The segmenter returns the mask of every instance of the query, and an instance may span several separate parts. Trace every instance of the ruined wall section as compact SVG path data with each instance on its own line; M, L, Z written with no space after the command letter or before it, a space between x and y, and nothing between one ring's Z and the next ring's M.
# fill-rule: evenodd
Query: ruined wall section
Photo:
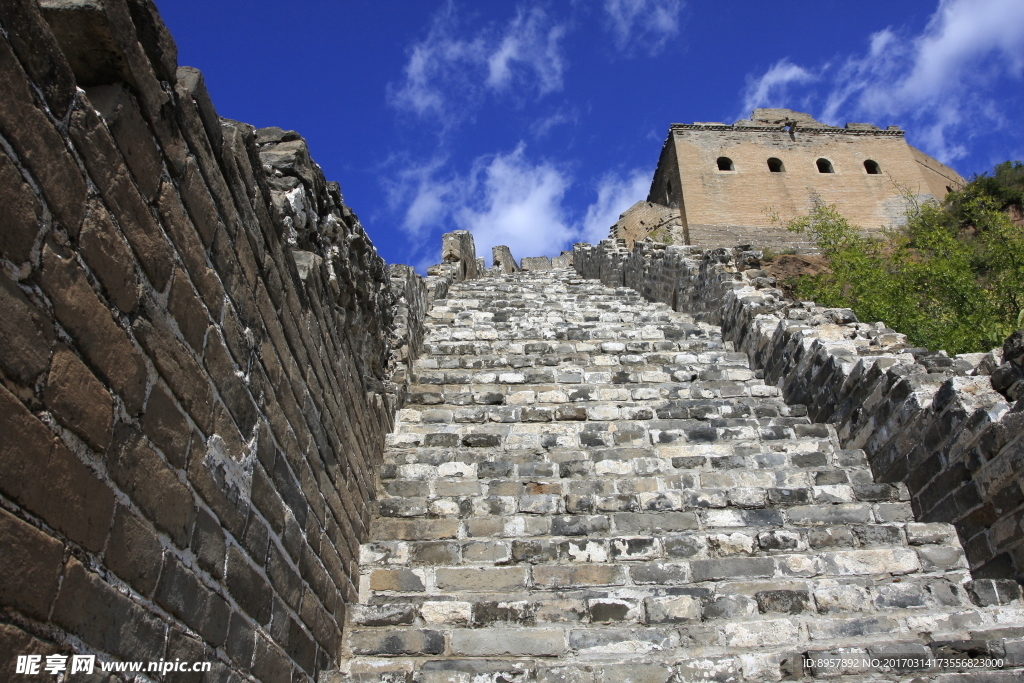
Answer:
M218 681L240 674L268 681L311 680L336 660L346 601L356 598L357 549L367 530L374 477L395 405L391 340L405 338L401 361L415 353L420 328L392 333L393 280L335 184L326 182L299 135L219 119L197 71L177 68L174 44L149 0L15 0L0 2L0 196L3 213L0 244L0 546L0 679L12 674L15 654L88 653L105 660L212 660ZM405 273L406 321L428 306L420 281Z
M964 180L956 171L936 160L915 147L909 146L913 157L920 167L922 176L931 194L937 197L942 197L950 191L958 189L963 186Z
M670 244L684 244L686 237L681 223L679 210L649 201L639 201L620 215L618 221L610 227L609 238L625 240L627 248L631 248L634 242L650 238L655 241Z
M878 323L860 323L850 310L821 308L810 302L787 301L759 265L760 252L740 249L705 249L638 243L632 251L609 239L596 246L577 244L574 250L575 269L584 277L600 279L605 285L630 287L653 299L722 327L724 337L749 356L768 382L781 388L786 401L805 404L813 420L834 423L844 447L865 449L878 483L906 482L918 521L955 523L976 578L1013 578L1024 583L1024 406L1019 402L1011 409L988 376L1002 361L993 354L965 354L951 358L944 353L911 348L905 337Z

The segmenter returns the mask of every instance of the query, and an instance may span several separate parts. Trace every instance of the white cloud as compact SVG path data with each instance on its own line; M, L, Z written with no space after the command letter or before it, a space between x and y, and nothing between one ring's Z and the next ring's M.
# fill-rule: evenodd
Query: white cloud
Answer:
M679 33L679 15L683 5L682 0L605 0L604 9L607 15L607 23L614 37L616 48L620 51L630 53L639 48L652 55L660 51L668 40Z
M590 205L583 220L581 236L584 241L594 244L608 237L610 227L618 221L619 216L631 206L647 197L651 181L649 172L637 169L626 176L607 175L599 182L596 202Z
M409 257L420 266L434 262L438 234L461 228L473 232L478 255L490 262L491 248L498 245L508 245L516 258L545 255L554 256L578 241L596 242L606 238L610 227L622 212L647 195L650 181L648 172L637 169L622 175L608 174L594 188L595 200L580 218L567 210L567 194L575 182L567 169L545 160L531 158L524 143L511 151L478 157L465 174L446 172L446 159L436 159L420 166L407 164L391 189L392 204L403 216L401 224L410 241L413 254Z
M509 25L497 48L488 57L488 74L487 83L490 87L501 90L507 88L517 80L528 81L528 76L523 71L523 67L535 77L537 90L541 95L562 89L562 74L564 66L558 43L565 31L563 26L550 24L544 11L537 7L527 12L520 10Z
M786 86L815 83L817 87L800 95L818 107L818 118L836 125L848 120L866 120L886 126L889 116L912 126L916 137L928 151L949 162L967 154L963 141L975 135L980 126L1000 127L1020 118L1005 111L1005 94L996 83L1001 79L1009 79L1018 91L1024 71L1024 3L1019 0L942 0L921 34L908 37L888 28L871 35L866 53L849 56L835 67L827 63L810 70L781 59L760 78L749 81L744 99L747 110L796 98L798 90Z
M454 213L456 227L472 231L479 255L489 256L492 246L508 245L516 257L555 254L577 234L567 221L562 202L571 180L564 171L547 162L532 162L525 157L525 146L519 145L513 152L479 160L471 174L467 188L466 203Z
M744 111L743 116L747 116L755 107L784 107L790 100L790 85L807 83L813 81L816 77L809 71L783 58L773 65L759 78L748 77L744 98Z
M435 18L425 39L411 46L402 81L388 84L388 97L391 105L424 117L437 119L449 128L470 114L487 94L514 95L521 97L525 93L535 93L538 97L562 89L564 64L560 43L565 31L564 26L553 22L541 8L521 9L504 27L486 26L470 37L459 35L460 14L454 2L448 2Z

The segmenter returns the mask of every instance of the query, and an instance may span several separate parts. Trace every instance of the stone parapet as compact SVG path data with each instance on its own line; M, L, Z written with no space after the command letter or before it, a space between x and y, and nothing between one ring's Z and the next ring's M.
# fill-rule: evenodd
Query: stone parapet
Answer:
M94 654L102 661L210 661L216 680L311 681L337 660L346 603L356 596L358 545L366 536L385 435L402 400L408 367L422 343L422 322L432 297L443 296L450 280L424 281L406 268L388 270L335 183L327 182L298 133L260 128L218 117L199 71L176 65L174 43L150 0L5 0L0 6L0 203L4 213L0 252L0 586L0 680L14 677L12 653Z
M723 337L748 356L767 382L780 388L787 401L805 404L814 421L833 423L845 448L864 448L879 482L907 482L918 521L947 521L957 526L976 578L1024 578L1024 537L1020 521L1024 516L1023 411L1011 408L986 376L1002 362L995 354L963 354L955 357L910 346L905 337L879 323L861 323L850 310L821 308L813 303L787 300L759 265L760 252L747 249L707 249L639 243L631 251L609 239L596 246L577 244L574 249L575 270L584 277L600 279L605 285L631 287L650 300L663 302L723 329Z

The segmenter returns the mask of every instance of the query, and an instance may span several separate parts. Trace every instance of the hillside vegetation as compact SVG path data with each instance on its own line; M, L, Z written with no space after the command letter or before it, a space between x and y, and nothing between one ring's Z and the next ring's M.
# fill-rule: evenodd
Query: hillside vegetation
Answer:
M881 321L907 335L912 344L955 353L985 351L1000 344L1014 330L1024 326L1024 225L1020 218L1024 204L1024 163L1006 162L997 166L992 174L978 175L962 188L949 194L942 202L910 203L905 226L886 230L881 237L866 238L839 213L834 205L819 204L810 214L790 221L788 229L809 234L827 261L828 269L814 276L802 276L788 283L797 299L810 299L827 306L852 308L862 321Z

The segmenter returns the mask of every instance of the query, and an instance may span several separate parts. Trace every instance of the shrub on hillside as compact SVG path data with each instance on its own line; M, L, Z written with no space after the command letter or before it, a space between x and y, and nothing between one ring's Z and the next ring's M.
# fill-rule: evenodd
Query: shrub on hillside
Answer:
M803 276L793 284L794 295L829 306L852 308L862 321L880 320L908 337L911 343L935 350L944 349L951 353L984 351L1000 344L1012 332L1024 324L1024 230L1013 222L1005 209L1018 203L1024 183L1024 164L1008 162L997 167L995 176L978 176L961 189L950 193L943 202L910 203L905 226L886 230L881 237L865 237L840 214L834 205L819 204L810 214L795 219L787 225L792 231L808 233L829 262L829 270L813 277Z

